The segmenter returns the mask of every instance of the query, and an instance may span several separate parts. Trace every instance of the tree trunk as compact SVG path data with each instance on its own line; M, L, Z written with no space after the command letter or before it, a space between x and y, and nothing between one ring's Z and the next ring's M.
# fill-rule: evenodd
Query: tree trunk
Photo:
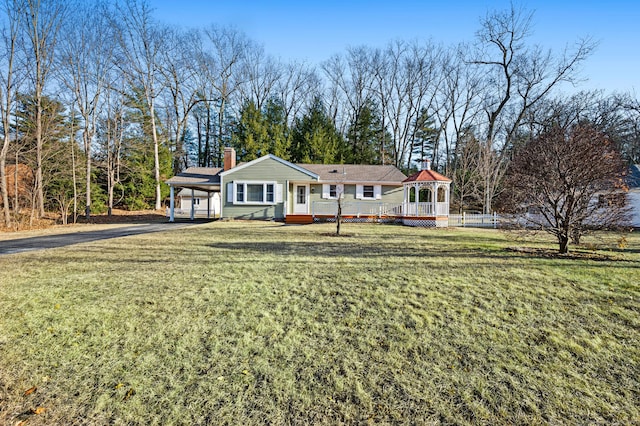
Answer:
M42 95L39 89L36 92L36 140L36 165L35 188L36 193L35 206L31 206L37 211L37 218L43 218L45 213L44 208L44 191L43 187L42 158L43 145L42 116L42 105L41 107Z
M153 98L151 98L150 105L150 110L152 130L152 134L154 146L154 172L156 184L156 196L155 209L160 211L161 207L161 197L160 174L159 147L159 143L157 133L155 117L154 102Z
M0 155L0 188L2 197L4 222L6 227L9 228L11 223L11 219L9 205L9 201L7 184L6 169L6 150L4 146Z
M85 128L83 132L84 143L85 147L86 163L86 199L85 216L87 220L90 219L91 209L91 150L91 136L89 133L88 129Z
M568 246L569 240L568 235L558 235L559 248L559 252L560 254L564 254L568 253Z
M337 206L336 227L336 235L340 235L340 231L342 219L342 205L341 200L342 199L338 198L337 202ZM342 196L339 193L338 197Z

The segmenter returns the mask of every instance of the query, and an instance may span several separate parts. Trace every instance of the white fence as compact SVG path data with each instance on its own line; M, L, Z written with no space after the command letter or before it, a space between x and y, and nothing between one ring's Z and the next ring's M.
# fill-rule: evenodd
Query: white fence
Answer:
M459 214L449 215L449 227L490 227L497 228L499 220L499 216L495 213L491 214L473 214L465 213Z

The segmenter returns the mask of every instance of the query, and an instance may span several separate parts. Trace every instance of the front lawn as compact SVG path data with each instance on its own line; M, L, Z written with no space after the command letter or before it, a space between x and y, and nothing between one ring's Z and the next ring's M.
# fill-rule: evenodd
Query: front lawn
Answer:
M0 424L242 424L613 424L640 423L640 235L628 235L624 251L617 246L618 235L608 234L586 241L595 251L570 258L545 255L544 249L556 249L549 236L527 237L502 231L461 229L436 230L387 225L343 225L344 237L331 236L333 225L286 226L259 222L219 222L166 232L91 243L65 248L0 257Z

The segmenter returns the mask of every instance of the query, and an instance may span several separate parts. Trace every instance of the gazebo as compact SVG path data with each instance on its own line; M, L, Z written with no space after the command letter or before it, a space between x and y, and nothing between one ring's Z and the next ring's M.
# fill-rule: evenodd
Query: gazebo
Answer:
M403 205L403 224L410 226L439 227L448 227L450 185L452 180L432 170L430 166L430 160L423 160L421 170L407 178L403 183L404 200Z

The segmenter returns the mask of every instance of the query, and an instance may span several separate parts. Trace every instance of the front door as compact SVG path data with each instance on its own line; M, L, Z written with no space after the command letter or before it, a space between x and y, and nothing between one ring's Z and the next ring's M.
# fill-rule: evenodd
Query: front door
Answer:
M295 192L294 207L294 214L308 214L309 209L308 208L308 185L294 185Z

